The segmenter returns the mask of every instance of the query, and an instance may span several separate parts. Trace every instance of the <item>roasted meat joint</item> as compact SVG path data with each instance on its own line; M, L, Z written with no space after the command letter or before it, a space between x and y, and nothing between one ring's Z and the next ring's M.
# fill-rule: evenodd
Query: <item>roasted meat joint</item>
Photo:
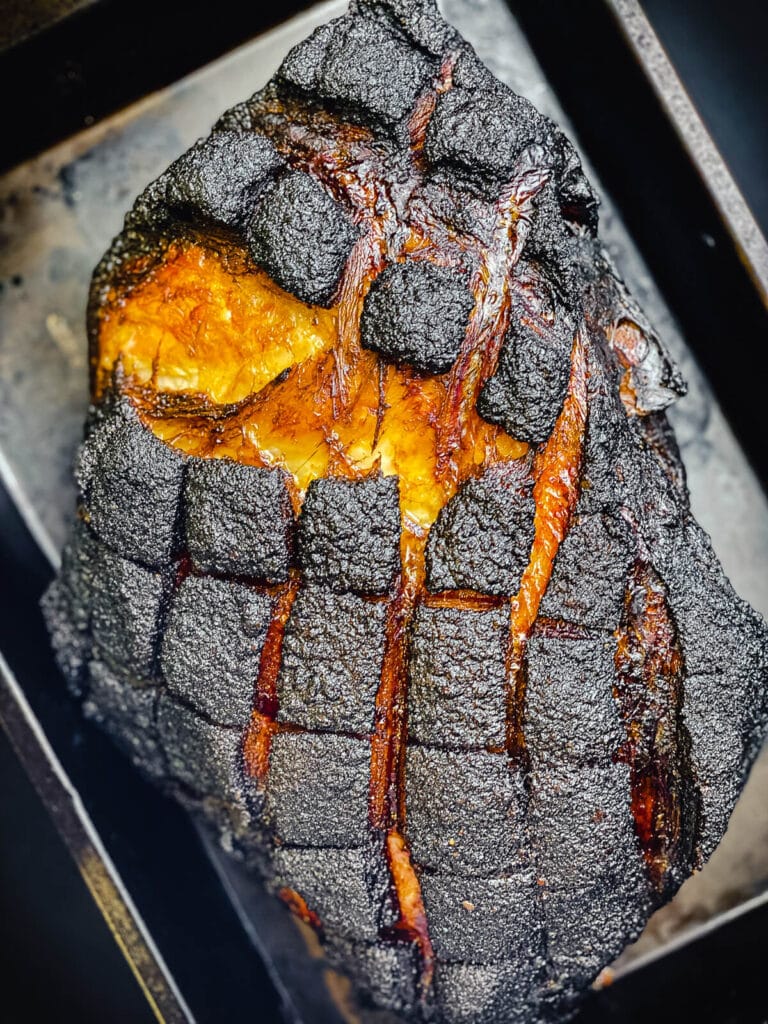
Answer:
M77 461L78 517L44 608L59 663L86 714L102 724L137 767L219 832L221 841L322 937L327 957L353 980L359 999L413 1022L534 1024L569 1020L584 990L718 843L767 725L768 634L762 618L736 596L689 508L684 473L664 409L685 392L678 372L598 241L598 204L572 146L555 125L494 78L429 0L354 0L348 12L294 47L268 86L231 110L140 196L94 275L89 313L92 403Z

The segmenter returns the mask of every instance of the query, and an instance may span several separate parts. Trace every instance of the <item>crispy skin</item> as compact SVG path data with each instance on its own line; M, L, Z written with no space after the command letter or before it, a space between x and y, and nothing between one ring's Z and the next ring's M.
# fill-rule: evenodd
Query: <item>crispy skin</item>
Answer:
M90 312L93 407L79 459L80 519L44 605L59 662L73 690L140 768L221 832L298 916L321 931L331 961L350 974L363 997L412 1019L461 1024L566 1020L586 987L718 842L765 730L767 637L764 622L734 594L688 508L684 474L663 409L685 389L662 346L612 268L596 237L597 204L569 142L527 102L499 84L427 0L356 0L348 14L295 47L267 88L236 108L142 194L94 276Z

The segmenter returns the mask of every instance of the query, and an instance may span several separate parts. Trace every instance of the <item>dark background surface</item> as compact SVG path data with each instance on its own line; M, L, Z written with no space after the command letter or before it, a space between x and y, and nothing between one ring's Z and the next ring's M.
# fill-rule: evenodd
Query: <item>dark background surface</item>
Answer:
M141 1023L153 1018L66 851L4 737L0 734L0 1019L11 1024L33 1024L50 1021ZM276 5L251 17L236 4L219 0L214 20L203 16L212 5L186 4L183 24L180 4L140 1L130 4L105 1L0 55L0 85L5 96L21 96L11 107L2 158L8 167L60 138L226 51L302 5ZM768 37L768 7L741 0L645 1L645 7L765 231L768 226L768 67L764 51ZM646 970L599 997L584 1015L583 1021L697 1021L701 1024L764 1024L768 1019L763 960L766 943L765 915L756 914L691 952L679 954L650 977ZM14 599L3 582L20 540L3 515L3 545L0 550L0 602ZM617 128L616 146L635 145L632 108L627 106L625 122ZM252 1020L269 1022L276 1012L267 1003L249 1007ZM537 13L561 19L564 5L540 0ZM58 104L59 117L43 117L52 102ZM104 44L109 40L122 39L121 46ZM22 128L12 132L14 116ZM168 49L173 37L182 44Z

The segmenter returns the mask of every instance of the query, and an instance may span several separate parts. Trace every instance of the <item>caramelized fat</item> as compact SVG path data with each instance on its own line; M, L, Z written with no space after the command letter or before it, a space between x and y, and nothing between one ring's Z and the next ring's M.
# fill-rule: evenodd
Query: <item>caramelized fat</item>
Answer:
M231 458L246 464L284 467L291 475L301 496L313 479L329 475L360 478L375 472L399 476L403 523L416 535L429 527L462 480L496 461L519 458L528 447L480 418L473 406L466 405L451 455L459 470L451 474L438 473L439 427L450 375L423 376L404 366L384 365L374 353L361 350L347 366L349 402L338 409L337 374L339 307L329 310L310 307L278 288L264 273L196 244L172 246L163 262L128 295L109 303L102 314L97 382L103 390L118 359L146 425L162 440L191 455ZM174 414L180 398L188 400L183 415Z

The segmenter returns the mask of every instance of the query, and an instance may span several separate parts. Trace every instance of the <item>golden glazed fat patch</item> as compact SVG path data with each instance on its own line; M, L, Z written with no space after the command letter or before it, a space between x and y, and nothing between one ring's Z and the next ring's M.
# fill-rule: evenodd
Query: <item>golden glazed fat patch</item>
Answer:
M242 254L222 254L197 244L173 244L163 260L130 293L112 297L100 315L97 381L100 391L108 384L118 361L125 376L125 386L150 429L162 440L190 455L228 457L247 464L287 468L302 494L312 480L332 474L356 479L377 471L399 477L403 521L417 531L430 526L461 480L497 462L519 459L529 448L481 418L473 406L467 409L452 458L456 468L453 473L440 473L440 427L450 395L451 374L429 376L384 361L374 353L359 349L351 362L345 403L339 407L336 385L336 357L339 347L338 310L306 305L274 284L263 271L246 265ZM182 400L187 400L192 410L177 414Z

